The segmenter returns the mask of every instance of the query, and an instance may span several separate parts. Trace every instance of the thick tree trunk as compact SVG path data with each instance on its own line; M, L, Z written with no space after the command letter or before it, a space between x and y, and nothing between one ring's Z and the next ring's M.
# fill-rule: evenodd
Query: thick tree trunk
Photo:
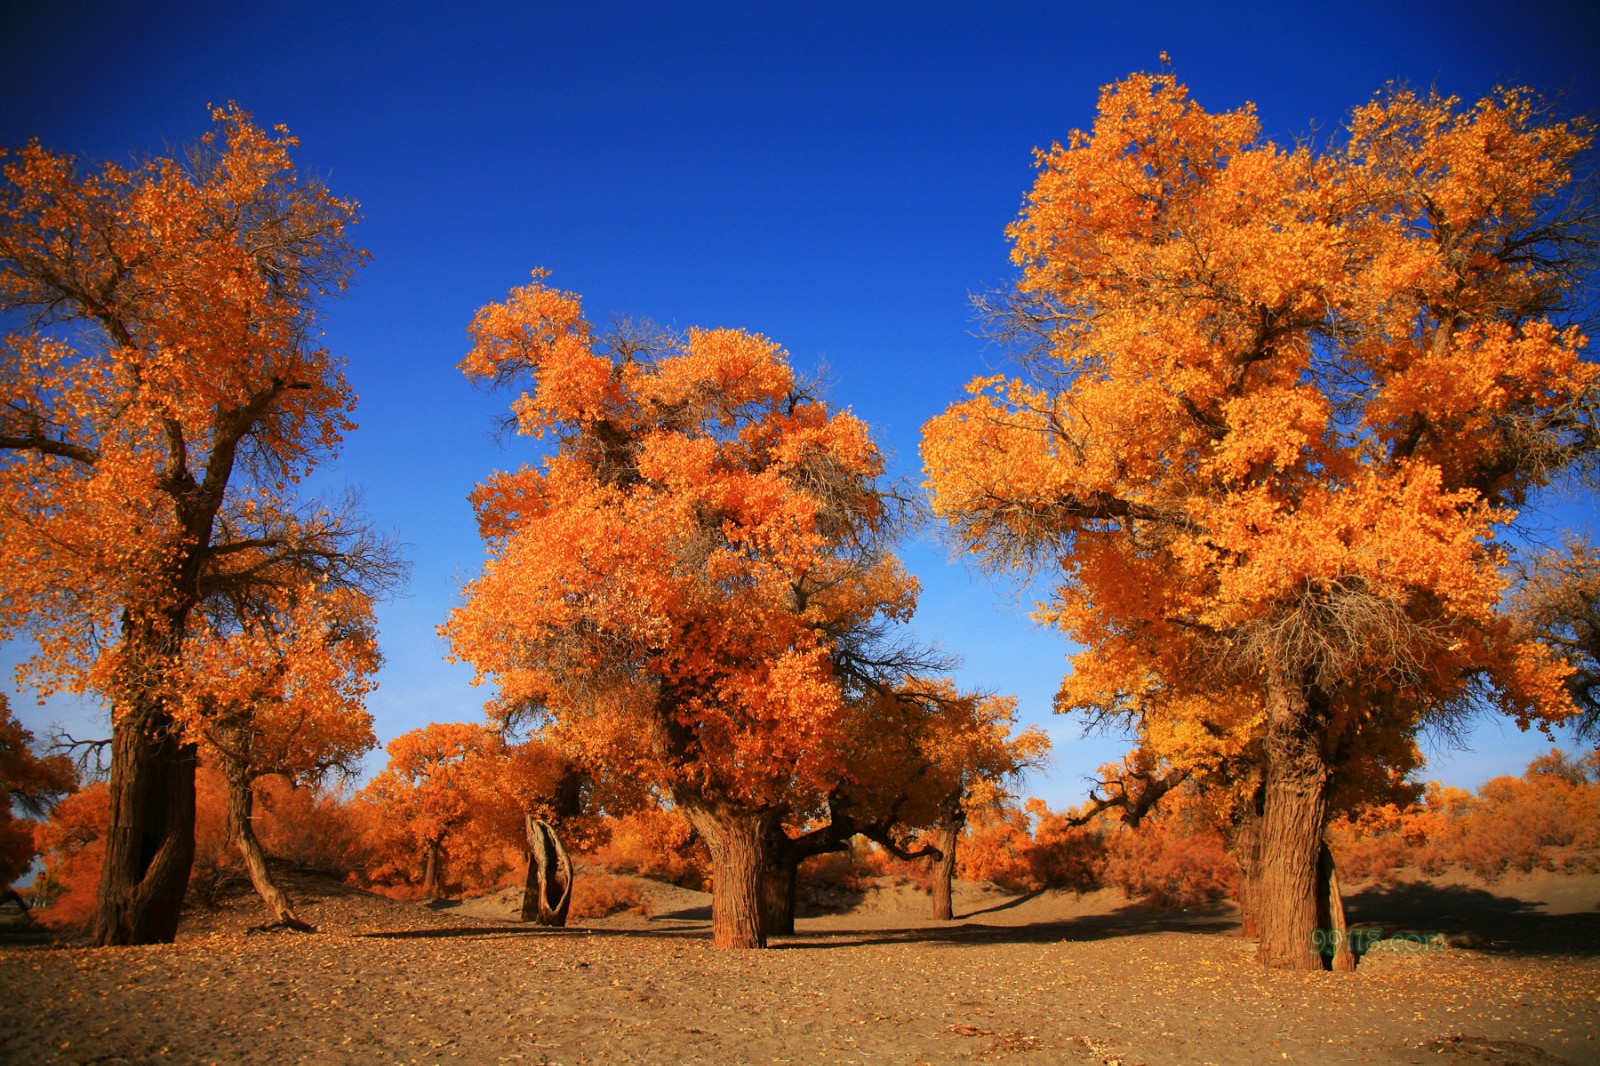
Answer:
M555 830L549 823L529 815L525 818L530 860L521 913L521 921L533 921L542 926L562 927L566 925L571 899L573 875L570 859Z
M1323 931L1323 949L1321 953L1328 968L1340 972L1353 971L1356 967L1356 957L1350 944L1346 917L1334 859L1330 849L1324 841L1319 852L1318 883L1318 928Z
M781 825L776 825L768 843L766 861L762 878L762 921L766 935L793 936L795 928L798 866L801 860L800 855Z
M175 938L194 856L195 780L196 756L194 744L183 742L174 723L154 697L144 696L119 712L114 724L109 789L109 814L93 929L94 942L100 946L168 943Z
M241 854L250 881L274 920L268 924L303 932L316 932L316 928L297 917L288 897L276 884L272 877L258 839L253 832L253 790L243 771L230 765L225 772L228 782L228 829L230 838Z
M440 886L442 875L442 842L438 840L431 840L424 843L424 868L422 888L425 895L437 899L440 895Z
M1322 959L1316 948L1318 924L1318 865L1326 817L1329 774L1319 743L1325 720L1317 691L1284 675L1283 671L1269 671L1267 681L1268 746L1260 850L1261 873L1258 900L1260 931L1257 960L1274 969L1321 969Z
M1252 799L1248 808L1238 815L1228 839L1228 849L1238 871L1236 896L1241 914L1241 935L1253 938L1260 935L1260 855L1261 815L1257 805L1260 799L1259 794Z
M679 806L710 848L713 866L712 934L716 948L765 948L766 938L762 918L762 882L769 842L778 825L781 812L775 809L754 811L721 804L710 804L696 797L679 797Z
M935 829L934 842L941 856L933 862L931 873L932 915L934 920L949 921L954 919L953 906L953 883L956 865L956 852L960 835L964 825L964 814L959 814L941 821Z

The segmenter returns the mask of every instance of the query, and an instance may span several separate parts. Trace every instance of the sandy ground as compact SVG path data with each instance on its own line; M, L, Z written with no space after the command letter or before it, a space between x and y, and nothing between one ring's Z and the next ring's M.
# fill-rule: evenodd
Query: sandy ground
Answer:
M1425 950L1375 950L1352 975L1278 973L1256 968L1231 910L1163 915L1128 903L1115 893L1007 895L986 886L959 885L955 923L927 921L927 897L907 888L881 887L798 923L797 933L764 952L715 952L709 945L709 897L654 884L655 917L619 916L557 931L512 922L516 893L428 905L397 903L323 880L294 876L289 885L318 935L246 932L261 916L247 896L194 916L175 945L105 950L47 943L16 929L0 937L0 1063L622 1063L1147 1063L1600 1063L1600 878L1539 875L1485 886L1458 878L1354 893L1352 915L1394 933L1438 934Z

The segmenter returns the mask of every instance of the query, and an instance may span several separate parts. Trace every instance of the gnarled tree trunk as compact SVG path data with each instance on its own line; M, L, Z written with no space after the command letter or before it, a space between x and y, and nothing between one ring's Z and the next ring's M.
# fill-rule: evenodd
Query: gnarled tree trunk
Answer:
M254 797L250 782L242 769L226 763L225 770L228 786L228 830L230 839L239 850L252 885L274 919L268 924L303 932L316 932L315 928L297 916L288 897L276 884L272 877L258 839L254 834L252 821Z
M1321 954L1328 969L1340 972L1353 971L1356 967L1356 957L1350 943L1345 912L1334 859L1325 841L1320 848L1318 870L1318 927L1322 932L1323 949Z
M573 875L570 859L555 830L548 822L528 815L525 823L530 859L520 916L522 921L533 921L542 926L562 927L566 925L571 899Z
M794 934L797 898L798 867L802 859L801 854L780 824L774 826L768 842L766 861L762 877L762 918L764 930L768 936L779 935L789 936Z
M763 872L767 865L767 852L773 832L778 828L781 813L778 809L751 810L720 803L709 803L697 797L678 797L678 804L711 851L713 874L712 934L716 948L765 948L766 936L762 918Z
M1317 950L1319 861L1326 818L1329 772L1320 743L1326 719L1321 693L1278 670L1268 670L1266 695L1268 727L1260 853L1261 874L1258 898L1260 929L1257 959L1267 966L1282 969L1322 969L1322 958Z
M960 834L965 824L965 815L959 812L942 820L935 828L934 841L940 856L932 864L932 916L934 920L948 921L954 919L953 908L953 883L956 865L956 852Z
M175 938L194 855L196 745L183 741L176 726L155 696L139 695L130 706L119 708L113 731L109 792L109 816L93 928L93 941L100 946L168 943Z
M1236 896L1241 914L1241 935L1254 938L1260 935L1260 883L1261 795L1258 789L1246 808L1237 814L1228 839L1228 850L1235 864L1238 874Z

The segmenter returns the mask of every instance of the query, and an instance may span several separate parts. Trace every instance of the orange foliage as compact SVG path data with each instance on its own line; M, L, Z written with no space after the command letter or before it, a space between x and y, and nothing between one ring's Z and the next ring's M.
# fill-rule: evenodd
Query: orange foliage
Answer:
M485 875L484 865L507 866L503 856L498 862L481 847L453 848L452 841L473 817L475 802L483 793L486 779L494 775L493 760L504 757L498 737L482 726L466 723L433 723L395 738L387 747L390 763L357 795L357 802L367 808L368 846L373 857L365 875L372 883L414 887L428 895L441 895L463 875L476 886L495 877Z
M1106 887L1120 887L1129 898L1142 899L1158 907L1183 909L1208 905L1228 896L1235 888L1235 863L1227 853L1221 835L1212 829L1174 827L1159 819L1115 834L1108 848L1102 876Z
M532 283L481 309L469 329L474 343L461 367L472 379L500 384L527 379L512 409L521 433L554 439L542 465L494 475L472 494L489 559L444 629L454 652L500 689L490 712L500 718L531 707L553 720L584 761L661 790L703 832L717 864L714 940L755 947L762 939L751 893L732 889L759 878L759 854L729 843L732 834L761 841L776 810L812 811L840 775L850 707L839 666L881 673L870 646L882 628L909 617L917 586L884 547L891 517L875 485L885 466L862 421L828 406L797 380L782 349L763 337L732 329L692 329L683 337L625 334L599 339L582 316L576 295L549 288L539 272Z
M103 781L86 786L55 805L48 820L35 828L35 844L43 859L43 868L35 884L34 896L39 902L48 904L40 913L41 921L59 928L82 928L92 919L95 907L95 896L104 849L104 833L109 820L109 790Z
M859 419L831 411L799 386L781 350L764 338L732 330L692 330L682 341L664 338L647 348L601 347L579 312L577 298L536 282L479 311L464 371L479 380L532 376L534 388L513 404L521 432L556 436L558 448L541 466L493 476L472 497L492 556L445 629L456 654L499 684L498 706L540 706L561 723L563 735L594 759L664 786L754 809L787 800L794 789L835 777L835 739L845 708L830 660L835 634L909 612L916 587L895 562L869 545L885 514L870 485L883 466Z
M297 504L296 485L348 433L354 400L336 358L316 344L316 304L341 291L366 256L346 240L357 207L298 177L289 156L297 142L283 130L264 131L230 105L212 110L213 127L184 155L81 173L74 160L32 143L5 156L0 194L0 301L19 327L0 342L0 637L28 626L39 648L22 673L41 690L95 691L113 712L112 822L97 940L105 944L171 940L190 859L186 803L156 800L165 789L186 790L192 761L179 725L184 697L230 684L220 667L185 655L200 608L231 609L257 593L320 576L341 584L359 580L370 544L345 507Z
M345 242L356 206L296 177L289 155L296 139L256 128L248 114L232 106L213 110L214 126L189 159L154 159L132 170L111 163L92 175L35 143L8 155L0 194L0 299L8 306L46 308L29 332L8 334L0 348L0 495L9 505L0 512L0 586L6 590L0 623L5 632L26 621L42 628L30 674L46 687L98 688L119 710L130 697L170 684L160 671L177 663L175 655L143 663L155 637L178 641L189 611L210 591L268 577L262 569L288 556L342 555L349 536L328 513L290 511L294 483L349 430L352 398L333 355L309 344L308 313L314 299L341 291L365 255ZM126 627L115 624L124 609L134 617Z
M1275 757L1262 763L1263 961L1276 966L1318 966L1306 946L1316 921L1315 855L1302 842L1321 835L1340 758L1387 735L1408 740L1428 717L1485 689L1523 728L1570 717L1566 662L1501 613L1505 553L1493 538L1554 475L1600 443L1600 366L1583 358L1584 334L1560 323L1575 299L1571 264L1585 249L1584 211L1562 212L1580 156L1591 146L1588 126L1555 121L1530 93L1510 88L1467 108L1455 99L1393 89L1354 111L1343 145L1285 148L1264 140L1253 108L1210 114L1169 74L1135 74L1102 90L1094 126L1037 155L1038 176L1010 233L1020 281L994 309L1001 332L1038 343L1022 355L1024 374L975 379L969 397L926 424L921 447L936 510L966 548L997 570L1029 562L1061 567L1053 598L1037 613L1078 645L1057 706L1130 716L1155 757L1184 762L1197 749L1237 760L1264 738Z
M8 887L26 872L37 853L34 838L38 823L21 815L42 815L57 798L76 789L78 779L70 760L60 755L40 757L32 751L33 735L12 717L7 697L0 693L0 801L0 889Z
M1454 865L1491 882L1511 872L1592 870L1600 867L1600 755L1573 763L1555 751L1534 760L1521 777L1498 777L1482 785L1475 794L1430 783L1422 800L1405 806L1387 805L1333 821L1328 837L1342 869L1353 879L1391 881L1414 871L1433 876Z
M588 918L602 918L616 913L631 912L649 918L653 913L653 905L642 893L640 884L632 878L587 871L573 880L572 899L568 915L570 920L580 920Z
M658 879L693 888L699 888L709 880L709 863L704 844L696 839L691 825L680 812L652 806L642 808L609 821L605 842L594 851L595 861L614 871Z
M1096 828L1067 825L1066 816L1052 813L1042 801L1031 799L1022 810L1008 804L980 815L972 822L957 851L958 872L964 879L988 881L1011 891L1031 891L1047 888L1087 891L1099 887L1106 846L1102 835Z

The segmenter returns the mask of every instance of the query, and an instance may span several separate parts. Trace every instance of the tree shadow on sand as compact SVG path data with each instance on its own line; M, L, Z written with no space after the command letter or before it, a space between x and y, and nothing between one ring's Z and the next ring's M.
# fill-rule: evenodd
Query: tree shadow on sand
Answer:
M995 925L959 920L949 924L933 924L880 928L806 930L772 939L769 946L777 950L816 949L885 944L926 943L936 945L1038 943L1098 940L1160 932L1219 933L1237 929L1237 920L1224 909L1208 912L1161 912L1136 904L1129 904L1111 913L1029 924ZM575 936L624 939L633 938L710 939L710 909L697 907L655 916L649 926L626 928L575 925L563 928L528 926L513 923L468 925L375 932L361 935L373 939L407 940L533 936Z
M1545 914L1538 904L1476 887L1419 881L1369 888L1346 897L1347 918L1353 927L1380 928L1386 937L1400 933L1443 934L1452 948L1505 955L1600 955L1600 911L1558 915Z
M1366 889L1346 899L1351 927L1378 930L1385 938L1405 934L1443 934L1450 948L1495 954L1583 956L1600 955L1600 912L1565 915L1547 915L1535 904L1474 887L1417 882ZM769 947L778 950L810 950L875 945L922 943L936 946L1084 942L1167 933L1214 935L1238 933L1237 912L1226 903L1206 910L1164 911L1133 902L1108 912L1026 923L991 924L971 919L1014 909L1034 898L1032 893L969 913L952 923L921 923L882 927L799 929L795 934L773 938ZM364 934L374 939L416 939L553 936L709 940L711 913L707 905L656 914L648 925L630 927L574 926L555 928L496 922Z

